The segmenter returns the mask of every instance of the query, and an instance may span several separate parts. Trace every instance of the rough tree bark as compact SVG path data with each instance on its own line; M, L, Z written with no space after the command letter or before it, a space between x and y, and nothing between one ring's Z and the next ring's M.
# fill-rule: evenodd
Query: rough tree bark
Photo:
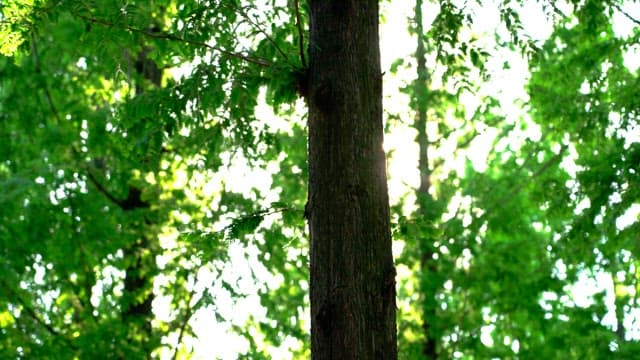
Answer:
M311 243L311 326L313 359L397 359L396 335L395 272L392 255L385 156L383 151L382 96L382 76L380 65L378 26L378 0L310 0L310 23L308 91L309 115L309 201L307 209Z

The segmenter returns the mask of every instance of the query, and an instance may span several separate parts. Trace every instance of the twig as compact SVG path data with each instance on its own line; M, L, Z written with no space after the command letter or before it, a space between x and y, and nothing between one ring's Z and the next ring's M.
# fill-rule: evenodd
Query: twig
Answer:
M288 56L286 54L278 45L272 37L268 35L266 31L262 29L260 25L252 20L249 16L247 12L243 11L240 7L234 7L233 11L235 11L245 18L247 22L265 36L265 37L275 48L283 57L286 60L288 60Z
M304 211L300 209L288 207L272 207L259 210L253 213L242 215L234 218L230 220L230 224L226 226L219 230L213 231L208 230L196 231L188 231L187 234L198 234L201 236L216 234L222 235L223 239L228 240L229 234L233 229L235 225L236 226L240 223L247 220L257 218L263 218L267 216L276 214L280 213L293 212L304 213Z
M555 2L555 0L551 0L550 2L549 0L549 4L553 9L555 13L561 15L563 19L564 18L567 18L567 15L559 8Z
M301 17L299 7L299 0L294 0L295 13L296 21L296 25L298 32L298 36L299 50L301 62L304 69L307 65L304 53L304 35L301 22Z
M613 7L620 12L626 17L633 22L638 25L640 25L640 20L630 15L630 14L623 10L619 4L614 4Z
M85 169L89 179L99 191L112 202L122 208L123 201L118 199L105 189L87 166ZM45 82L42 87L50 109L58 123L61 124L61 117L53 100L51 93L45 79ZM31 37L32 50L34 57L35 72L39 74L42 72L39 55L35 38L32 32ZM71 151L78 161L81 161L81 154L72 144Z
M486 209L482 215L475 219L475 221L482 220L491 212L498 207L503 207L518 195L525 185L531 183L535 179L540 176L545 172L553 165L561 160L565 153L568 148L568 145L562 145L559 152L553 156L540 166L526 181L522 181L517 185L511 189L508 193L504 195L494 202L493 206Z
M78 349L69 339L59 332L50 324L44 321L28 303L8 284L7 284L5 280L1 279L3 288L8 292L12 299L16 301L34 321L44 328L49 334L57 338L61 338L71 349L76 350Z
M87 176L91 183L95 186L98 191L99 192L104 195L107 199L119 207L122 208L122 200L118 199L114 196L108 191L106 189L98 180L93 174L91 170L87 167L85 169ZM75 153L75 149L74 147L74 151Z
M196 289L195 285L198 281L198 274L197 272L194 281L194 285L193 289L189 293L189 298L187 302L187 306L184 319L180 325L179 333L176 345L172 359L175 360L177 359L179 349L179 345L180 345L184 336L188 323L193 315L193 311L195 306L195 303L193 307L191 304L195 295ZM196 304L200 301L198 300Z
M59 124L61 123L61 117L54 103L52 95L46 82L46 76L42 80L44 93L51 111ZM36 40L33 32L31 32L31 42L34 61L35 72L38 74L42 73L41 65Z
M210 45L205 42L183 38L173 34L157 32L137 28L127 25L121 25L111 22L78 14L74 14L77 16L91 23L92 23L108 27L117 27L152 38L169 40L170 41L176 41L207 48L211 50L217 51L226 56L236 58L255 64L266 67L271 65L271 63L264 59L254 58L241 53L229 51L216 46Z

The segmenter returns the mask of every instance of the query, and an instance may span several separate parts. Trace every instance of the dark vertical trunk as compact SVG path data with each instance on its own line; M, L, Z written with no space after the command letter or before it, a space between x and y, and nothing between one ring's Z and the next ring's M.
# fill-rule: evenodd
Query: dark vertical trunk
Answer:
M129 325L129 342L138 348L147 358L151 358L151 353L157 345L153 335L152 321L154 317L152 306L154 298L153 288L154 276L157 272L157 267L155 260L159 247L156 236L147 234L153 232L153 223L145 217L143 223L138 225L139 238L134 243L123 249L123 255L126 263L124 285L124 293L121 317L124 323ZM158 67L155 62L147 57L152 48L144 47L137 55L135 62L135 70L138 76L135 83L136 95L142 95L149 86L160 88L162 79L162 71ZM130 185L127 198L119 204L123 211L150 211L150 204L142 198L142 190ZM125 358L132 354L125 354Z
M618 296L616 293L615 297L614 302L616 318L616 329L615 333L618 339L621 344L625 342L626 333L624 325L625 313L624 305L628 303L628 298L624 296ZM616 278L615 274L611 274L611 279L615 290L619 283Z
M427 109L428 75L426 67L426 52L423 38L422 11L422 0L416 0L415 16L417 40L416 61L417 59L417 80L414 87L414 102L416 109L416 119L414 125L418 133L417 140L419 147L419 161L418 166L420 173L420 183L418 191L418 197L421 211L427 206L425 199L430 197L429 190L431 185L430 180L431 172L429 166L428 151L429 141L426 129L427 121Z
M145 340L150 339L152 330L151 323L153 318L152 307L152 303L154 298L153 291L153 275L156 271L155 260L155 251L151 251L151 245L149 240L146 235L142 234L140 239L122 251L128 265L125 269L124 292L126 295L126 301L123 307L122 318L125 323L131 323L136 325L136 332L141 331L145 333Z
M428 154L429 142L427 131L427 98L429 77L426 67L426 52L425 48L422 10L423 0L416 0L415 15L417 42L416 58L417 62L417 80L414 87L414 102L416 113L415 127L418 133L417 140L419 147L419 159L418 168L420 172L420 184L417 192L418 206L418 215L422 217L424 221L431 223L435 220L429 208L432 201L429 191L431 186L431 171ZM437 271L433 258L432 244L426 243L429 239L419 239L421 252L420 256L421 268L423 308L423 328L424 332L423 355L428 359L438 359L437 343L433 330L432 321L436 316L436 309L435 288L428 285L434 283L427 279Z
M378 0L310 0L310 61L308 91L309 115L309 201L307 209L311 243L311 326L313 359L397 359L395 315L395 272L392 255L385 157L383 150L382 97L382 77L380 66L378 27Z
M150 358L156 344L153 338L152 323L154 316L152 309L152 303L154 298L153 289L154 276L157 272L155 257L157 253L157 241L154 236L147 235L152 225L146 218L142 224L135 224L139 229L134 230L139 234L139 238L133 243L123 249L124 262L127 264L125 268L124 290L121 307L121 316L123 323L128 326L128 336L129 344L139 351L139 355L125 354L121 355L120 358ZM125 211L149 211L150 204L141 199L142 191L130 185L128 198L118 204Z

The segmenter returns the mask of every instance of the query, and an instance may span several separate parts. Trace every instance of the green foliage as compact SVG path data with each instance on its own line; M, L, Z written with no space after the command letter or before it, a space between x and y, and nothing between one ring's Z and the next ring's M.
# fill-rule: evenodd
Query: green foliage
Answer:
M418 212L410 220L400 215L395 238L404 241L404 250L397 262L421 278L400 280L400 349L405 359L423 358L428 337L436 340L438 358L625 358L638 342L626 324L636 315L628 310L635 307L637 286L635 239L630 234L637 230L637 219L622 229L619 220L638 204L637 163L628 160L636 157L638 132L637 101L628 96L628 87L637 85L637 74L625 67L627 51L638 44L637 35L621 36L613 30L611 14L624 15L618 2L576 2L573 14L559 20L551 37L542 46L528 43L515 2L506 1L499 10L503 22L511 33L511 43L525 52L531 60L532 77L528 85L530 101L527 105L534 123L524 117L514 121L501 116L499 106L493 98L485 98L463 133L446 130L455 121L445 115L446 104L428 96L441 90L430 88L422 97L415 84L406 88L416 112L427 104L429 121L437 122L438 132L429 132L428 152L430 161L427 170L433 189L425 202L417 193ZM439 175L437 155L441 138L456 135L460 153L489 127L497 134L482 172L467 162L466 174ZM430 31L438 34L427 50L439 54L441 63L449 67L455 62L449 54L468 49L467 45L455 43L460 31L470 24L463 10L440 1L441 10ZM589 278L613 278L613 288L600 288L590 299L591 305L578 304L573 287ZM518 142L525 130L539 128L542 136L530 135ZM429 83L440 71L430 68ZM394 72L406 62L398 60L392 66ZM470 54L470 63L476 66L476 55ZM395 212L402 214L403 206L395 206ZM439 192L450 187L454 192Z
M3 1L0 10L0 348L0 358L167 358L194 355L186 345L197 337L194 317L209 312L248 344L240 358L269 359L280 349L294 358L309 358L308 244L305 223L307 152L305 117L295 105L305 86L305 36L307 8L300 5L301 24L297 24L294 2L201 1L12 1ZM629 326L638 303L638 249L640 186L638 71L628 63L639 42L637 28L621 35L614 19L636 23L622 1L572 1L566 15L552 2L542 3L556 20L551 37L539 45L530 39L523 24L522 1L502 1L496 11L510 39L499 38L493 49L474 36L463 36L479 19L459 2L439 1L439 12L428 27L409 30L425 42L428 71L401 89L413 111L388 116L390 131L410 122L419 110L426 111L425 124L411 124L427 152L430 188L393 204L394 240L404 248L397 258L400 358L421 360L426 339L435 339L439 358L632 359L640 346ZM485 96L481 90L495 50L515 48L528 57L531 73L524 116L507 114L497 96ZM241 279L253 283L264 313L248 315L246 323L233 322L221 298L229 298L232 306L252 297L240 286ZM475 151L479 137L493 132L485 168L479 169L468 159L465 170L451 164ZM585 303L577 301L576 287L588 279L610 279L611 286L597 287ZM235 274L233 248L240 247L251 266L247 276ZM413 68L414 58L393 61L388 77ZM461 102L472 91L479 105L466 109Z
M210 291L193 290L199 270L218 271L226 260L229 241L246 240L271 212L294 211L279 205L264 212L255 200L219 187L213 193L203 187L236 156L255 162L268 162L279 153L266 153L278 141L276 132L256 120L255 111L260 88L267 85L275 103L292 99L275 79L284 78L264 68L294 69L296 62L273 51L275 45L295 55L298 49L287 41L294 26L282 21L272 21L290 10L277 7L258 18L254 7L234 2L212 2L208 8L197 2L157 1L149 4L115 0L104 2L7 2L2 4L2 51L3 57L0 63L0 114L2 118L0 155L0 181L3 185L0 227L3 274L0 296L3 329L0 350L3 358L111 357L132 359L174 353L167 336L194 336L189 326L194 313L215 303ZM164 297L169 300L164 320L156 320L150 302ZM219 279L220 286L237 299L241 298L236 285ZM174 68L191 63L184 78L170 76ZM220 237L212 229L230 218L230 224ZM256 31L258 22L274 24L269 31ZM254 39L249 45L239 43L241 39Z

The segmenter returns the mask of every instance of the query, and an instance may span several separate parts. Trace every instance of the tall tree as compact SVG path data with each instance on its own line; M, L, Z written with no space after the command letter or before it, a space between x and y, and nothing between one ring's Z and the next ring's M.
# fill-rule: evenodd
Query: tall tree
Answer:
M416 141L419 147L418 167L420 174L420 182L416 194L418 201L418 212L425 222L432 223L437 220L438 214L430 209L434 201L429 192L431 187L431 168L429 162L429 140L427 132L427 110L428 74L426 66L426 53L424 37L423 17L422 13L423 1L417 0L415 6L415 29L417 41L417 47L415 55L417 63L417 77L415 84L413 106L416 112L416 117L414 125L418 133ZM420 264L422 283L421 289L423 300L423 321L424 339L422 351L424 356L428 359L437 359L438 355L436 338L433 323L437 306L435 295L437 288L437 282L429 280L434 277L436 270L433 257L433 245L429 238L420 238Z
M397 359L395 316L395 271L392 256L385 156L383 151L382 100L382 75L380 65L378 26L378 1L311 0L310 5L310 24L308 90L309 118L309 191L307 209L311 246L310 253L312 358L317 359Z
M16 97L20 105L2 113L8 120L2 131L12 140L2 146L2 180L25 176L17 191L8 195L1 213L19 246L11 244L9 235L2 237L7 260L7 280L0 300L9 317L11 340L22 336L30 326L39 330L37 334L2 348L8 354L46 357L50 343L84 357L118 348L122 356L148 357L159 350L161 336L173 333L181 341L195 307L213 301L186 291L197 269L224 257L216 244L222 238L204 230L217 223L219 214L252 209L253 202L225 193L216 196L220 208L203 210L180 194L192 191L175 187L180 173L208 175L203 166L214 172L220 165L221 152L243 150L245 157L256 159L262 155L255 145L265 139L253 115L259 88L267 85L267 102L275 105L291 100L294 59L300 49L285 42L296 27L284 25L266 29L259 21L252 3L215 1L209 3L160 1L145 5L116 0L103 3L59 3L11 1L3 13L2 54L21 53L13 61L0 64L10 86L2 83L3 99ZM310 111L310 191L308 211L312 237L313 302L314 356L395 358L395 288L382 135L381 74L379 58L377 2L360 3L312 2L310 61L307 89ZM151 303L160 295L171 298L172 323L153 325ZM180 246L156 242L159 233L176 226L181 230L208 235L206 246L200 238L185 236L175 240ZM191 74L180 81L164 75L164 69L186 62L195 63ZM234 238L257 227L261 215L229 228ZM156 279L166 275L177 281L159 288ZM92 256L73 256L74 262L66 261L76 242L76 250ZM268 19L275 19L286 11L274 5ZM196 220L192 224L179 223L182 215ZM19 95L26 93L40 94L35 100ZM50 213L48 224L41 223L44 213ZM58 306L49 307L46 302L53 297ZM159 259L169 259L168 265L158 266ZM37 233L21 231L21 227L37 229ZM101 335L110 331L119 332L110 338ZM43 279L32 280L42 268ZM72 224L73 231L58 230Z

